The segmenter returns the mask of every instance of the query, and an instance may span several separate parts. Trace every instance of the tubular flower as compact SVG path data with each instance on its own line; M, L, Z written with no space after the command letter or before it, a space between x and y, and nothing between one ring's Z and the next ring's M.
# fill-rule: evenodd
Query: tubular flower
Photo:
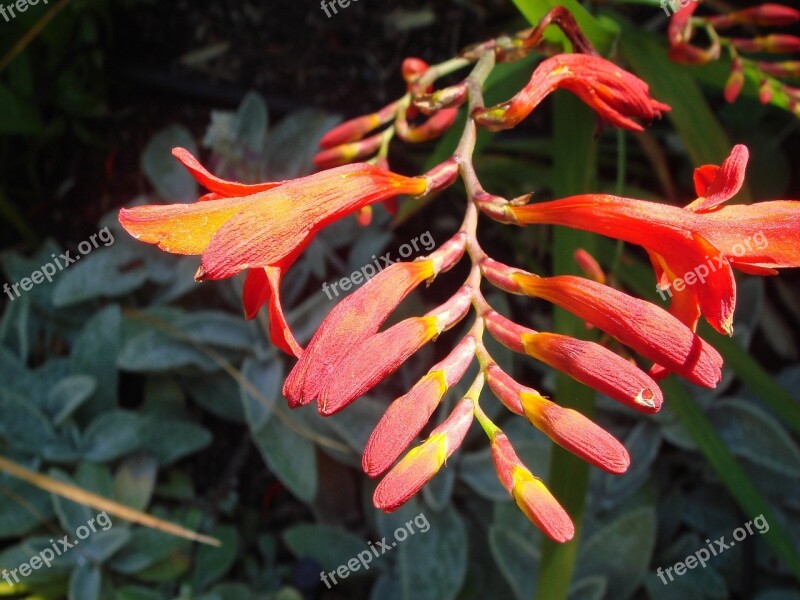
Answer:
M120 210L119 221L130 234L141 241L154 244L171 253L201 255L201 266L196 276L198 280L227 278L249 268L255 271L248 279L245 292L245 313L252 318L264 302L270 303L272 341L286 351L299 356L301 349L295 341L283 317L278 295L281 277L320 229L329 223L364 206L401 194L424 194L428 185L426 178L408 178L368 164L354 164L286 182L246 185L222 180L211 175L185 150L178 148L173 153L213 195L196 204L151 205Z
M474 404L472 398L466 397L460 401L447 419L431 432L430 436L420 445L412 449L389 472L376 487L373 498L374 506L388 512L394 511L414 495L439 471L446 461L461 445L473 420Z
M651 253L660 285L664 288L681 277L681 282L672 286L680 293L685 283L694 305L720 333L731 334L735 301L735 285L731 267L754 274L775 274L775 269L800 266L800 253L796 242L800 233L800 202L779 200L747 205L718 206L738 192L747 160L747 149L738 145L722 167L708 166L700 168L695 180L699 197L684 209L657 203L602 194L589 194L520 207L508 206L503 210L507 219L518 224L549 223L590 231L643 246ZM697 325L685 308L674 314L693 330Z
M477 122L493 131L514 127L532 112L544 98L557 89L562 88L571 91L598 113L600 117L615 126L636 131L643 131L642 126L632 119L652 120L660 116L662 111L669 111L670 107L651 98L646 83L609 61L598 56L583 54L563 54L546 59L536 68L528 85L509 101L492 107L477 110L472 114Z
M408 393L398 398L392 403L375 428L366 445L362 462L364 472L373 477L383 473L397 459L424 427L448 390L459 381L474 358L476 343L472 336L467 336L458 344L448 356L433 367L429 371Z
M651 303L628 295L615 289L585 278L565 275L545 278L507 267L488 258L484 265L484 272L489 280L507 291L544 299L565 309L603 331L648 359L662 365L693 383L710 388L715 387L721 378L722 358L717 351L685 325L665 310Z

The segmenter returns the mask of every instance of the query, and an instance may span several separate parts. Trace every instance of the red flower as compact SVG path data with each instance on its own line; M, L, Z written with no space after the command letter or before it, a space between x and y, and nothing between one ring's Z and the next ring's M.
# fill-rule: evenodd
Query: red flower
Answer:
M119 221L128 232L141 241L156 244L165 251L180 254L197 254L203 256L196 279L223 279L249 268L256 270L248 279L245 292L245 312L251 318L265 301L270 303L272 342L287 351L298 356L301 350L285 323L278 298L278 291L281 277L319 230L331 222L370 204L402 194L421 195L427 190L428 182L424 177L409 178L366 164L354 164L285 182L246 185L222 180L210 174L184 149L176 149L173 153L212 194L200 199L205 201L193 204L152 205L120 210Z
M477 122L494 131L513 127L530 114L544 98L557 89L562 88L570 90L612 125L636 131L644 129L634 119L651 120L660 116L662 111L669 111L670 107L651 98L646 83L613 63L600 57L586 54L560 54L543 61L535 70L529 83L512 99L497 106L475 110L474 117Z
M780 200L747 205L719 206L739 191L747 159L747 148L739 145L721 167L710 165L698 169L695 180L699 197L684 209L663 204L602 194L589 194L519 207L507 205L501 217L518 224L549 223L590 231L643 246L651 253L660 285L668 287L679 278L688 285L680 306L674 303L670 311L694 330L698 316L691 316L693 306L721 333L731 334L735 301L735 285L731 267L755 274L774 274L777 268L800 266L800 247L796 244L800 233L800 202ZM672 285L680 293L684 285Z

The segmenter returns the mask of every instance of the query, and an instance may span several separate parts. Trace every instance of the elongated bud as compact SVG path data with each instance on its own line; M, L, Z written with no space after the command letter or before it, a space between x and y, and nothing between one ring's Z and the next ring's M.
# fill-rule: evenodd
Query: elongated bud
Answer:
M376 153L380 148L384 138L384 133L379 133L366 139L344 144L324 150L316 155L313 159L314 165L321 169L326 169L365 159Z
M409 318L367 339L338 364L327 385L321 390L318 400L318 409L321 414L327 416L338 412L396 371L413 354L426 343L436 338L442 331L440 321L434 316Z
M762 72L774 77L783 78L796 78L800 77L800 61L788 61L774 62L758 61L757 66Z
M774 92L773 87L771 81L767 78L762 80L759 86L759 102L762 104L768 104L772 99Z
M376 507L387 512L394 511L414 495L439 471L446 461L461 445L473 420L473 399L464 397L457 405L449 417L431 433L425 442L411 450L384 478L378 485L374 493L373 502Z
M435 273L446 272L459 262L464 255L466 248L467 236L466 232L459 231L449 240L443 244L436 250L430 254L427 258L433 262Z
M743 52L793 53L800 52L800 37L786 34L772 34L770 35L757 37L749 39L747 38L731 38L730 41L737 49Z
M523 337L537 332L517 324L492 310L483 315L487 329L495 339L510 349L518 353L525 354L526 352L523 342Z
M471 308L472 296L472 289L467 285L460 287L456 292L447 302L427 313L425 317L432 317L436 319L438 328L440 333L449 329L458 323L464 318Z
M552 495L542 481L535 477L522 463L505 434L499 431L490 436L492 456L500 482L513 498L524 514L552 540L562 543L568 541L575 535L574 526L568 514Z
M405 81L410 85L416 82L429 68L429 64L425 61L419 58L409 57L403 60L401 68L402 75Z
M458 177L459 171L459 166L455 159L451 158L434 167L424 175L428 182L428 187L426 194L442 191L454 183Z
M461 379L474 357L476 342L472 336L466 336L445 359L430 369L426 375L406 394L394 400L375 428L366 445L362 461L363 471L373 478L388 469L425 426L447 391Z
M413 99L413 104L424 114L429 115L446 108L456 108L465 103L468 97L467 85L464 81L455 85L418 96Z
M707 17L708 22L717 28L724 28L742 24L746 24L769 27L775 27L788 26L800 21L800 11L780 4L767 3L762 5L722 15Z
M332 375L336 373L336 365L344 359L369 337L375 334L394 309L407 295L424 281L433 277L437 271L434 260L424 260L408 263L395 263L381 271L379 265L373 268L372 264L368 265L372 277L356 291L336 305L320 326L285 382L283 392L292 407L308 403L317 398L320 392L329 382ZM369 273L364 267L365 276Z
M731 72L727 80L724 90L724 96L727 102L730 103L734 102L739 95L744 84L745 78L741 59L737 58L733 59Z
M398 119L396 122L396 132L399 137L405 141L417 143L434 139L440 136L452 126L457 116L458 112L458 108L446 108L439 111L429 118L422 124L412 128L405 119Z
M583 248L579 248L575 250L574 255L575 260L581 270L591 279L601 284L606 284L606 276L602 268L594 257Z
M620 474L626 471L630 463L630 458L626 449L617 439L580 413L573 410L564 408L546 399L535 390L521 385L496 365L487 371L487 383L498 398L505 397L504 404L518 406L531 423L558 444L588 462L611 473Z
M722 358L714 348L668 312L655 304L630 296L618 290L587 279L573 276L558 276L547 278L540 278L530 274L517 273L512 276L525 294L547 300L565 309L595 326L650 360L664 366L695 384L711 388L715 387L721 379Z
M340 145L362 139L365 135L380 126L387 123L393 119L397 111L398 103L393 102L377 112L370 114L357 117L344 122L335 127L325 134L320 142L320 147L325 148L333 148Z
M663 395L655 382L643 372L622 358L598 344L551 333L537 333L524 335L522 342L527 353L531 356L570 376L574 379L619 401L637 410L648 413L656 413L663 402Z

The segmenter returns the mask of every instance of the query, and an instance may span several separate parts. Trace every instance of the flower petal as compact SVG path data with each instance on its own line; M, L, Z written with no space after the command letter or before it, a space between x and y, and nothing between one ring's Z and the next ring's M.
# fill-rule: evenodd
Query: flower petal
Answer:
M684 208L696 212L704 212L716 207L732 198L739 192L744 183L746 167L749 157L749 152L746 146L738 143L732 150L730 155L719 168L709 165L696 169L694 177L695 187L699 198Z
M246 196L282 185L286 181L254 184L245 184L224 180L212 174L187 150L181 147L177 147L172 150L172 154L176 157L200 184L223 197Z

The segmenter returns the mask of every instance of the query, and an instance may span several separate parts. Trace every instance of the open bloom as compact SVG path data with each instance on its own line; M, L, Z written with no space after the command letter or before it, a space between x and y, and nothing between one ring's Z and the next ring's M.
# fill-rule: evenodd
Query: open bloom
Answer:
M751 274L776 274L775 269L800 266L800 247L796 244L800 234L800 202L785 200L762 202L751 205L720 206L738 192L742 184L747 157L747 148L739 144L721 167L710 165L698 168L694 176L699 198L684 208L604 194L585 194L548 202L517 207L508 205L503 210L503 218L519 224L544 223L561 225L594 232L645 247L649 251L661 287L677 290L670 311L694 331L701 313L720 333L731 334L735 301L735 284L732 267Z
M633 119L650 121L660 116L662 111L669 111L670 107L651 98L647 84L635 76L602 57L585 54L560 54L543 61L535 70L528 84L510 100L495 106L476 110L474 116L476 121L491 130L507 129L513 127L530 114L544 98L557 89L562 88L571 91L598 113L601 118L618 127L638 131L644 128Z
M197 280L226 278L251 268L245 288L244 299L246 316L252 317L263 303L270 303L271 336L274 343L286 351L299 356L301 350L285 322L278 298L281 277L320 229L332 222L365 206L402 194L420 195L427 191L428 183L425 177L405 177L369 164L353 164L289 181L251 185L225 181L211 175L185 150L179 148L172 152L212 194L201 198L201 202L189 204L152 205L120 210L119 220L123 227L139 241L155 244L167 252L189 255L201 255L201 266L196 276Z

